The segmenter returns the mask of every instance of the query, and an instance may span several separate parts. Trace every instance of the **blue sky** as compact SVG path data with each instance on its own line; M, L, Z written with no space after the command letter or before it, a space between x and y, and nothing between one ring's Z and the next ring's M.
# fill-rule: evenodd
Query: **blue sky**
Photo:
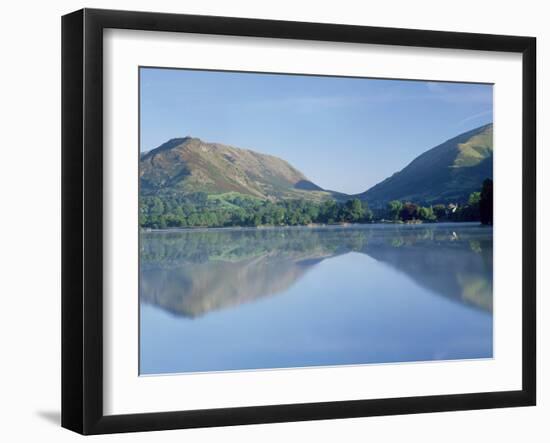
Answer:
M266 74L199 71L172 69L140 68L141 151L150 150L172 138L190 135L206 141L223 143L281 157L303 172L308 178L323 188L349 193L362 192L405 166L419 154L461 133L493 121L493 97L491 85L438 82Z

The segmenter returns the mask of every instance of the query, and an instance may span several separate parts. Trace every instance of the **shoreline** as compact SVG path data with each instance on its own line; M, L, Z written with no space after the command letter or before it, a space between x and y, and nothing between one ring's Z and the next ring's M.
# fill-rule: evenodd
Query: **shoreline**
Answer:
M387 222L365 223L324 224L298 225L294 226L288 225L276 226L272 225L266 226L237 226L215 227L177 227L157 229L147 228L139 228L139 234L154 233L187 232L202 232L225 231L251 231L274 230L304 230L309 229L313 230L318 229L348 229L370 227L385 227L394 226L411 228L415 228L427 226L441 226L450 225L475 226L492 228L492 225L484 225L477 221L447 221L445 222L417 223L403 223Z

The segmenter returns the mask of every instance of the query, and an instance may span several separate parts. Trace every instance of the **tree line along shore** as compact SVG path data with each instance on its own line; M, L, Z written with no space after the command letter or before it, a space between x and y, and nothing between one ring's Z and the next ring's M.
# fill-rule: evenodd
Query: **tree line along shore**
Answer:
M385 207L371 208L365 200L354 198L343 201L329 200L318 202L303 200L291 200L271 201L238 194L211 196L202 192L185 195L169 194L140 196L139 225L145 229L232 227L296 226L327 224L365 223L407 223L468 222L477 221L485 225L493 225L493 181L486 178L480 190L471 194L465 203L439 203L427 205L408 201L392 200Z

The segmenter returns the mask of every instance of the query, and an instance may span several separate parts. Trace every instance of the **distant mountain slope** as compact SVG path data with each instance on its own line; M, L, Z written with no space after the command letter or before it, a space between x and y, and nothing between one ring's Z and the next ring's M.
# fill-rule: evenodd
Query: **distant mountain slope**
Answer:
M332 193L324 190L312 182L302 173L282 159L269 155L216 143L208 143L196 138L186 137L172 139L155 149L141 155L140 162L140 178L141 192L146 195L156 193L177 193L186 194L198 192L205 192L209 194L220 194L234 192L263 199L302 198L313 200L331 199Z
M473 191L479 191L484 179L493 177L493 125L489 124L457 136L427 151L419 156L403 169L358 196L368 202L371 207L383 206L392 200L409 201L426 204L434 203L465 202Z

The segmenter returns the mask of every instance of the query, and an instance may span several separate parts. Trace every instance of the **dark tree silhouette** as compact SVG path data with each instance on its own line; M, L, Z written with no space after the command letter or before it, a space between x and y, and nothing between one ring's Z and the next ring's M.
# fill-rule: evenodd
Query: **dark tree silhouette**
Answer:
M493 225L493 181L490 179L485 179L483 183L479 201L480 219L481 223L485 225Z
M403 206L400 212L400 216L403 221L407 221L415 219L417 219L419 215L418 213L419 209L419 206L415 204L410 202L406 202Z

